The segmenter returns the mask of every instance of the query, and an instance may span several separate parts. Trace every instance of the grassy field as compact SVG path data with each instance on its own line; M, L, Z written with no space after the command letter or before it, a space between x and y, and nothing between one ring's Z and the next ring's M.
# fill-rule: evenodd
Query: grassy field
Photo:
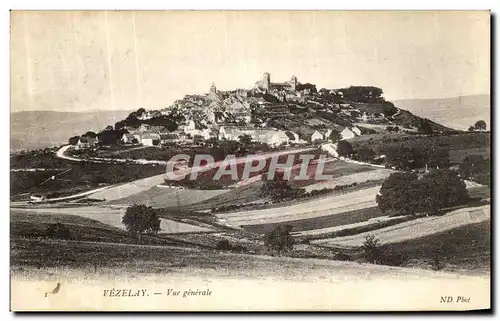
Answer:
M403 141L411 142L416 145L427 146L434 146L445 147L451 151L466 151L468 150L473 153L479 150L489 149L491 145L490 133L474 132L476 133L468 133L449 135L424 135L418 134L414 135L410 135L398 133L388 133L371 135L359 136L349 140L355 149L366 147L372 149L375 153L380 154L382 149L391 145L398 145Z
M312 230L330 227L345 225L364 221L373 218L387 215L387 213L382 213L376 206L363 209L325 216L298 220L286 222L285 224L290 225L294 231L301 231ZM246 230L256 233L265 233L273 229L277 226L284 223L270 223L268 224L261 224L247 225L241 226Z
M384 248L396 254L400 254L406 256L408 260L413 259L417 260L416 264L423 263L424 266L431 264L435 258L437 253L439 259L445 270L452 270L463 269L489 273L491 266L491 221L488 220L483 222L470 224L439 233L394 244L386 245Z
M485 147L481 147L464 149L454 150L450 150L449 155L451 164L458 164L462 163L463 159L468 156L474 155L478 155L483 156L489 158L491 157L491 150L489 146Z
M60 175L56 175L54 180L46 180L51 176L51 172L11 172L11 197L19 193L29 193L44 194L51 198L69 195L74 193L92 189L106 185L128 182L148 177L165 173L165 166L151 165L117 164L86 163L85 162L69 164L68 167L69 171L65 172Z
M221 193L203 201L187 205L181 206L180 209L190 211L209 210L214 207L219 207L231 205L236 204L243 204L257 201L261 199L260 190L262 185L262 181L258 181L247 185L226 190L224 193Z
M11 213L10 220L10 234L11 238L44 238L46 229L52 224L57 223L62 223L70 230L70 239L77 241L107 242L124 243L132 244L138 241L129 235L125 231L102 223L98 221L73 215L32 214L28 213ZM143 240L144 244L152 244L172 245L180 243L156 237L145 236Z
M367 235L372 235L378 238L381 244L387 244L396 243L444 232L455 228L485 221L490 219L490 213L491 209L489 204L485 205L464 207L452 210L444 215L438 216L421 217L413 220L368 232L348 236L331 238L318 240L314 242L323 246L341 247L350 248L362 246Z
M375 168L367 165L363 165L352 163L347 162L339 160L334 160L326 163L322 172L325 175L332 175L336 179L346 176L354 175L360 173L368 173L374 170ZM292 181L291 185L301 187L309 185L318 183L318 181L314 180L314 176L316 168L316 166L310 166L309 170L311 179L307 180L300 181L298 180Z
M331 180L326 181L314 182L312 184L305 186L305 191L309 192L313 190L320 190L324 188L333 188L336 186L356 184L359 185L365 182L372 182L377 181L380 186L384 179L388 177L388 176L395 171L388 169L376 169L372 167L372 171L366 171L348 175L337 177Z
M122 198L107 202L105 204L144 204L155 208L176 207L184 207L190 204L202 202L227 192L227 190L205 190L185 189L181 189L169 187L153 187L146 191L135 194Z
M216 214L217 217L231 224L240 226L275 223L287 224L291 221L321 217L336 214L340 214L345 212L358 210L375 206L375 195L381 187L375 186L353 191L348 193L337 195L329 195L316 198L290 205L263 209L248 210L246 211Z
M487 186L480 186L478 187L472 187L468 189L468 193L471 198L479 198L483 199L490 198L491 196L491 187Z

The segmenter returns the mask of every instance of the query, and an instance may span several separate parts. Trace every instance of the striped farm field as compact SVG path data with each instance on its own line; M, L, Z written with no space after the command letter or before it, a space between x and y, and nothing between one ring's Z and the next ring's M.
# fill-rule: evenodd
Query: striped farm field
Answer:
M378 218L387 215L383 213L376 207L369 207L367 208L324 216L317 217L286 222L286 224L291 226L293 232L297 232L318 233L314 231L326 228L335 228L351 224L355 224L369 220ZM274 228L283 223L270 223L266 224L261 224L247 225L241 226L246 230L256 233L265 233L274 229Z
M350 176L354 179L356 174L367 173L373 172L377 168L367 165L357 164L343 161L343 160L334 159L330 159L325 162L322 174L327 175L333 175L333 181L339 180L343 177ZM316 181L314 177L316 166L310 165L308 169L308 175L311 179L302 181L298 180L293 180L294 175L292 173L292 181L294 186L302 187L314 184L319 184L331 182L332 181ZM300 168L295 172L299 173ZM364 176L361 176L361 181L362 181Z
M489 220L491 210L490 205L482 205L484 206L463 208L455 210L442 216L433 216L420 218L391 226L368 232L354 235L329 239L324 239L312 241L313 243L324 246L339 247L357 247L362 245L367 235L373 235L379 239L380 244L385 244L396 243L427 236L432 234L441 233L458 227Z
M263 224L280 223L306 219L310 219L364 209L376 206L375 196L381 187L377 186L340 195L328 196L310 201L288 206L257 210L223 213L216 215L220 220L230 225L242 226Z
M11 209L11 213L18 215L25 213L30 214L40 214L60 216L61 215L71 215L75 217L75 223L81 218L89 219L103 224L121 229L125 229L121 222L122 218L125 213L125 208L96 207L90 206L88 207L66 208L43 208ZM160 225L160 233L188 233L209 232L213 230L210 228L193 225L162 218Z
M336 186L345 185L349 185L354 183L358 183L365 182L371 180L381 180L387 178L395 170L387 169L375 169L372 167L370 171L365 171L338 177L334 178L333 180L318 182L304 187L307 193L313 190L320 190L326 188L333 188Z
M188 205L204 201L206 200L228 192L228 190L209 190L187 189L181 189L174 187L162 187L156 186L144 191L119 199L107 202L105 204L116 205L122 205L126 206L132 204L142 204L156 208L175 207Z

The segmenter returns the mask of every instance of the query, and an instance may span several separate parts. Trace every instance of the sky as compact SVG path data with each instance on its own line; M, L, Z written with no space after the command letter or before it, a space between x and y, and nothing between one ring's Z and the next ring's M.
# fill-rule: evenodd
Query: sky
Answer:
M299 81L316 84L318 88L339 88L354 85L370 85L382 88L386 99L435 98L490 93L490 16L488 11L423 11L417 12L305 11L33 11L12 11L11 16L11 111L32 110L76 111L103 110L161 109L187 94L207 93L212 82L221 90L252 87L265 71L271 73L271 81L282 82L296 75Z

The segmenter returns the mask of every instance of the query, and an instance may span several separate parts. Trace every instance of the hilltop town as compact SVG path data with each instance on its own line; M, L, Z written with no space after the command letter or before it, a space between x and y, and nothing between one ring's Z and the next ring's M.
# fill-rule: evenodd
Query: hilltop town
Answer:
M285 82L272 82L270 73L264 73L251 89L219 90L213 83L203 95L187 95L161 111L140 108L98 132L89 131L69 139L69 143L50 149L27 151L11 155L11 235L14 251L11 260L16 268L50 265L50 260L38 265L48 251L63 266L93 265L95 270L126 264L138 267L160 249L164 253L153 265L170 269L174 255L182 269L190 269L201 261L212 266L214 259L223 260L226 254L237 255L250 267L256 266L258 258L277 255L295 258L347 261L438 270L489 273L490 185L490 136L484 120L478 120L469 132L454 130L415 115L386 101L381 88L370 86L353 86L335 89L318 88L312 83L301 83L295 75ZM275 159L285 166L291 158L292 180L281 180L281 172L270 165ZM217 175L225 171L224 160L234 155L236 175ZM210 156L215 164L200 171L201 164L191 160L201 155ZM319 158L325 160L321 173L331 177L327 179L316 178ZM257 160L263 164L246 176L241 174ZM169 176L173 171L187 174L178 181ZM178 254L171 254L169 246L181 249ZM124 253L131 243L137 251ZM178 155L188 155L190 160L173 158ZM302 155L312 160L304 166ZM298 179L303 169L308 179ZM220 260L217 270L227 263ZM93 241L108 247L104 250Z
M140 108L125 119L109 126L99 133L87 133L70 139L70 143L77 149L95 147L99 141L109 144L116 144L154 146L203 144L212 140L237 140L248 135L252 141L262 143L272 147L287 146L335 142L340 139L348 139L368 133L376 133L389 131L423 133L450 130L427 119L422 119L406 111L399 109L384 99L382 89L371 86L353 86L346 88L334 89L318 88L313 84L300 82L296 76L285 82L272 82L270 73L265 72L251 89L237 89L229 91L219 91L213 83L210 87L208 93L201 95L186 95L183 99L175 101L171 106L160 110L148 110Z

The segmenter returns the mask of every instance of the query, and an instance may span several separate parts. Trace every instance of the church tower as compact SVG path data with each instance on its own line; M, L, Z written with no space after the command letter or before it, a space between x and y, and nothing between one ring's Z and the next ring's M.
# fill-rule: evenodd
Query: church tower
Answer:
M268 90L272 87L271 86L270 74L266 72L264 74L263 72L262 86L264 89Z
M289 83L293 91L296 91L297 86L298 82L297 78L294 74L291 78L291 79Z
M212 83L212 85L210 87L210 94L214 95L215 93L216 95L217 91L216 87L214 83Z

